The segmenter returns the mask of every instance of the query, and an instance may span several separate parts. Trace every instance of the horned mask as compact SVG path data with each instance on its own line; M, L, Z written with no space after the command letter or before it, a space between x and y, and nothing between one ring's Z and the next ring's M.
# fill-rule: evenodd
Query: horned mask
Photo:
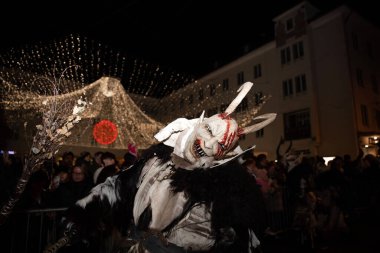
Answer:
M240 136L255 132L273 122L276 117L276 113L269 113L254 118L251 120L260 122L247 127L239 127L237 121L230 116L251 89L254 83L246 82L239 88L237 97L231 103L223 113L217 114L205 119L203 112L200 118L193 119L179 118L170 123L156 134L155 138L159 141L169 146L174 147L173 156L173 161L181 167L188 169L197 168L206 168L211 167L227 157L233 155L242 153L241 149L238 145L238 141Z

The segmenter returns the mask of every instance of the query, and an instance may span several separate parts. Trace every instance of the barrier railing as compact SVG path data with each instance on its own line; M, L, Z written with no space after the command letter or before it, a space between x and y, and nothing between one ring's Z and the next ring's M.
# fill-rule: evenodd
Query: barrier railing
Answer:
M1 244L1 253L42 253L47 246L56 243L63 233L63 226L61 220L67 208L49 208L47 209L36 209L13 213L6 224L0 227L0 237L4 243ZM298 236L292 238L302 244L308 243L313 248L314 246L314 233L309 228L311 217L315 212L307 206L295 207L291 199L287 188L284 187L277 192L266 197L266 203L267 225L270 229L267 235L279 235L288 231L299 231ZM355 208L354 216L361 217L367 213L366 208ZM308 242L304 240L307 237Z
M47 245L48 245L57 241L60 231L59 223L63 213L68 208L49 208L47 209L38 209L28 210L21 212L16 212L11 215L8 222L4 226L0 227L0 235L5 243L2 244L2 252L17 253L41 253Z

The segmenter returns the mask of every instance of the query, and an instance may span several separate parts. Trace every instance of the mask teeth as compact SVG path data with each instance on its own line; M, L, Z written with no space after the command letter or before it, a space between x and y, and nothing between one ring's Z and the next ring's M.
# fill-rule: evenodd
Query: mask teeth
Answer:
M193 151L195 155L199 157L203 157L207 155L206 154L202 148L201 147L199 143L199 140L198 140L194 143L193 147Z
M198 154L202 157L206 155L202 148L201 147L197 142L195 146L195 147Z

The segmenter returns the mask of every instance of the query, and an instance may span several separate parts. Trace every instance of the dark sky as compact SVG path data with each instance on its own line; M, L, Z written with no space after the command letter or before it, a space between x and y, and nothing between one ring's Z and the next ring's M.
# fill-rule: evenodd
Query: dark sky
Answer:
M15 0L1 3L0 28L2 32L0 45L2 50L42 41L54 39L74 33L80 34L126 52L135 57L139 57L151 62L171 66L179 71L199 75L206 73L214 67L216 62L220 65L232 60L243 54L245 48L254 48L272 40L274 30L272 18L301 2L294 0L231 1L183 0L168 1L152 0L101 0L93 1L67 0L63 1L57 0L46 3L31 1L23 1ZM365 0L349 1L329 0L309 1L324 11L332 8L342 3L346 3L376 23L378 14L375 5L375 1Z

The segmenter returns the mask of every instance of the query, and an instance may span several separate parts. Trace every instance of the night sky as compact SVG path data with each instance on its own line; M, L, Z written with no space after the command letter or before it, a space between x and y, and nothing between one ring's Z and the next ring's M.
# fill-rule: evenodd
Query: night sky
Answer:
M32 1L21 1L1 2L0 28L2 32L0 46L2 51L7 50L12 47L20 47L24 45L59 38L73 33L82 35L106 44L118 50L125 52L134 57L142 58L150 62L170 66L181 72L199 76L240 56L247 50L253 49L273 39L274 26L271 19L301 2L295 0L229 1L183 0L170 1L148 0L122 0L118 1L102 0L98 1L60 0L47 3ZM376 24L379 24L375 6L376 1L362 0L341 1L335 0L309 1L324 12L344 2Z

